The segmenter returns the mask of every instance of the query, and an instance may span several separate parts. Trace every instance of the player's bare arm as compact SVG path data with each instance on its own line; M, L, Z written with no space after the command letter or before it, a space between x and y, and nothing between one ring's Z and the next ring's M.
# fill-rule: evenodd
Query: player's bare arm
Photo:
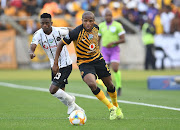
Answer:
M98 43L100 49L101 47L101 43L100 45L101 37L102 36L98 36Z
M29 54L30 58L33 59L36 55L35 56L34 52L37 46L36 44L32 44L30 45Z
M112 42L107 45L107 48L110 48L114 46L114 45L118 46L117 45L125 43L125 35L123 34L119 36L119 40L117 41Z
M59 69L58 64L58 60L63 47L65 45L62 40L58 43L58 44L56 52L56 55L54 60L54 64L52 69L55 75L57 73Z

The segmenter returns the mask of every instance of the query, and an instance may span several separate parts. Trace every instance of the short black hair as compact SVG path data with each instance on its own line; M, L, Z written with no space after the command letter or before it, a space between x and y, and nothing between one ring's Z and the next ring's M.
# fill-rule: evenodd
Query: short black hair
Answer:
M41 18L50 18L51 20L51 15L47 13L43 13L40 17Z
M85 11L82 16L82 20L86 15L91 15L95 20L95 18L94 14L90 11Z

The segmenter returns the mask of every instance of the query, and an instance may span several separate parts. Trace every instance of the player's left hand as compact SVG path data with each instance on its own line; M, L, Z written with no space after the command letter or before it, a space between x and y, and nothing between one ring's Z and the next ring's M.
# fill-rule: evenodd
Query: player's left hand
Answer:
M109 43L106 47L108 48L112 48L115 44L115 42L113 42Z
M55 64L54 64L52 68L53 73L56 74L58 72L59 68L59 66Z

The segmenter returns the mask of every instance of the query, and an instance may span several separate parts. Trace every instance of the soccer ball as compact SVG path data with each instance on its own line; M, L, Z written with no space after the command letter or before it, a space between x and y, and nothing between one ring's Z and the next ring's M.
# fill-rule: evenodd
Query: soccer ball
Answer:
M69 117L69 120L72 125L81 125L85 124L85 123L87 119L87 118L84 112L80 110L76 110L72 112Z

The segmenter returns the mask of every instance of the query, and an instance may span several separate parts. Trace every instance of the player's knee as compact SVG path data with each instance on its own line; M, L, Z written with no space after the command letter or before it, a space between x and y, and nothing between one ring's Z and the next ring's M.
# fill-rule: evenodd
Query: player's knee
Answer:
M109 90L113 90L115 86L111 83L110 82L107 86L108 91Z
M51 87L50 86L49 91L51 94L55 94L57 91Z
M90 81L91 82L87 82L87 84L93 92L94 91L95 91L97 87L96 82Z
M114 68L113 70L115 73L118 72L118 68Z

